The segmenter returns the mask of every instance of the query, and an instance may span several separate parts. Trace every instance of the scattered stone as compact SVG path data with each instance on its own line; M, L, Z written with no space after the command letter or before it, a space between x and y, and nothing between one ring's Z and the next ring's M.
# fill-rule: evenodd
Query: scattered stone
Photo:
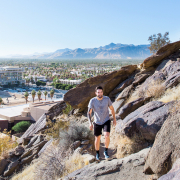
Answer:
M4 176L6 176L4 177L12 175L17 168L18 170L19 164L18 160L14 161L16 162L11 162L8 166L4 172Z
M84 154L82 155L85 163L86 162L88 161L88 163L93 163L95 160L95 156L88 154Z
M0 175L2 175L8 163L6 159L1 159L0 164Z
M27 148L28 148L32 147L33 143L37 140L38 136L39 135L34 135L36 136L32 137L29 143L26 147Z
M82 143L80 144L84 145L87 144L85 145L89 144L90 141L88 140L84 140L80 142Z
M179 180L180 178L180 158L178 159L177 159L173 165L173 166L170 171L166 174L160 177L158 180Z
M15 148L15 155L20 156L18 155L22 155L25 150L24 151L24 147L20 146L19 146Z
M78 147L74 152L74 153L78 153L81 154L83 150L83 148L82 147Z
M74 150L78 148L81 144L81 141L76 141L70 145L70 148Z

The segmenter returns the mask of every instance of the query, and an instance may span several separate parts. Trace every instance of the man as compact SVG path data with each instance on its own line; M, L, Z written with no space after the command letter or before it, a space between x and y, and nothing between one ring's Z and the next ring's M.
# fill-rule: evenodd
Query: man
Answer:
M112 105L112 103L109 97L107 96L103 96L103 88L100 86L99 86L95 88L95 91L96 97L92 98L89 103L88 107L88 111L87 115L89 120L90 126L89 125L90 130L93 130L93 124L91 120L92 110L94 113L94 126L95 144L96 155L96 159L98 162L100 157L99 155L100 141L102 132L102 128L103 129L105 140L105 149L104 151L105 159L108 159L109 157L108 152L108 148L110 141L110 136L111 122L109 118L109 112L108 107L109 107L113 116L113 125L116 126L116 119L114 109Z

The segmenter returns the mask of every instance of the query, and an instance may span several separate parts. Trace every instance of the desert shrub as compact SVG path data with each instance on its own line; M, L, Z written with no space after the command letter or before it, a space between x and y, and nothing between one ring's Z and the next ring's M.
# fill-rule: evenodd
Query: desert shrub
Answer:
M180 100L180 95L179 97L180 91L180 85L177 86L172 88L167 89L162 97L161 97L157 100L164 102L165 103L175 100Z
M31 124L29 121L22 121L18 123L12 127L12 131L13 130L16 132L23 132L27 130Z
M72 143L78 140L88 139L89 140L93 140L94 135L93 137L92 131L90 131L87 127L83 125L80 125L73 123L70 125L69 124L68 130L62 131L60 131L60 135L59 133L60 139L59 144L67 149Z
M59 119L57 119L55 123L53 122L49 119L48 119L46 123L47 128L48 127L45 131L45 135L46 133L49 137L50 138L58 139L59 137L59 135L60 131L65 130L67 129L70 123L68 122L70 121L66 121Z
M161 97L165 92L165 85L160 81L154 81L150 83L146 91L145 92L145 96L149 96L155 98L155 99Z
M73 108L72 109L71 105L67 104L67 106L63 111L64 114L69 114L69 113Z
M57 179L61 176L62 176L64 170L64 166L66 154L63 152L65 152L63 148L52 144L52 146L46 149L47 150L43 152L45 153L42 153L38 160L39 162L36 167L34 172L36 177L36 179L47 180L53 180Z
M114 145L117 150L116 157L118 158L122 158L134 153L135 153L147 147L148 145L148 144L140 134L134 134L131 138L126 136L127 135L123 135L117 134L116 135L113 141L114 143Z
M10 135L11 133L11 131L7 132L7 129L4 129L3 134L1 134L0 141L0 156L6 158L8 158L8 152L17 146L19 144L16 142L12 141L12 139Z

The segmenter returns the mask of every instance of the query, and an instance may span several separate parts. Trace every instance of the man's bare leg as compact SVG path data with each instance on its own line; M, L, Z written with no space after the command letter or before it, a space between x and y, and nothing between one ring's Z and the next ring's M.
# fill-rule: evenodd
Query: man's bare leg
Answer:
M99 151L100 147L100 143L101 135L97 136L95 136L95 150L98 151Z
M97 136L95 136L95 144L96 156L96 160L99 161L99 155L100 143L101 135Z
M104 132L105 142L105 148L108 148L110 141L110 133L108 132Z
M105 159L107 159L108 161L109 157L108 152L108 148L110 141L110 133L108 132L104 132L105 140L105 149L104 151Z

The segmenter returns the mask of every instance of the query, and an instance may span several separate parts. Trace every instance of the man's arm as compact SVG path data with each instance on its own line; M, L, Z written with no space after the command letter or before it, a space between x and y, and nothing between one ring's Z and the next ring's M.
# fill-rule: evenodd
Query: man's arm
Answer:
M113 125L116 126L116 121L115 112L112 104L110 107L109 107L113 116L114 121L113 119Z
M88 108L87 116L89 121L89 126L90 130L93 130L93 126L91 118L92 110L92 108Z

